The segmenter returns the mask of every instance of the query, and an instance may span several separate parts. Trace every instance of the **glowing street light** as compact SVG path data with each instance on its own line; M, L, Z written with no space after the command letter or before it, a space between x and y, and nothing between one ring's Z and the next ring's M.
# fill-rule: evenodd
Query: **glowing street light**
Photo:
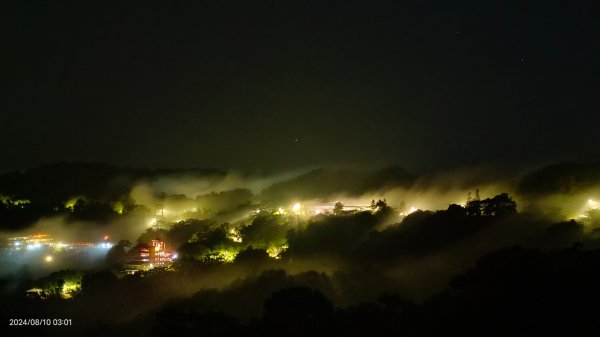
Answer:
M592 209L593 208L598 208L593 206L596 206L597 202L593 201L595 200L589 199L588 200L588 208Z
M295 213L299 213L301 209L302 205L299 203L295 203L292 208L293 212Z
M45 260L45 262L49 263L53 261L53 257L51 255L47 255L44 260Z

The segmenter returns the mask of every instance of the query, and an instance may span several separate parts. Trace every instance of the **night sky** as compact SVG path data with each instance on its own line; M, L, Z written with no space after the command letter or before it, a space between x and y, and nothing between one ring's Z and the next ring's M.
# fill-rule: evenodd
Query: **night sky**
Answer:
M126 166L234 168L248 170L274 170L334 164L399 164L415 170L478 164L520 165L569 159L595 159L599 156L600 1L503 0L499 1L238 1L45 1L3 0L0 6L1 75L0 170L23 168L59 161L99 161Z

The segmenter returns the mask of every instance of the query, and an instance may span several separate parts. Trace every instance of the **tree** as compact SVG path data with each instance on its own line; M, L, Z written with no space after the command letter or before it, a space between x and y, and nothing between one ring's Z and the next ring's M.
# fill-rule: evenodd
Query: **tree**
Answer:
M516 202L506 193L502 193L491 198L480 200L478 190L476 190L476 195L474 199L469 197L465 208L468 216L501 217L516 213Z
M596 228L600 227L600 209L591 208L585 212L585 215L584 222L594 228Z
M125 240L120 240L117 244L110 248L111 249L107 252L106 259L106 263L110 266L117 265L127 261L128 252L132 245L131 241Z
M263 249L255 249L250 245L248 248L240 252L236 257L234 262L251 263L258 264L267 262L270 258L267 252Z
M343 214L344 205L340 202L339 201L334 204L334 206L333 211L334 215L339 215Z
M210 253L210 249L198 242L190 242L184 244L178 248L178 252L180 256L180 259L192 259L199 260L205 259L206 255Z
M96 221L107 221L119 215L118 213L114 211L112 206L108 203L101 202L95 201L87 201L81 197L74 205L70 216L74 219Z
M482 207L480 198L479 193L479 189L476 189L475 197L471 199L471 196L470 191L467 198L467 202L465 208L468 216L481 216L482 212Z
M502 193L490 199L486 199L482 202L483 206L483 216L491 216L500 217L505 216L516 213L516 202L512 200L510 196L506 193Z
M386 199L378 199L376 203L373 199L371 205L371 209L372 209L374 213L387 213L391 211L392 210L387 203Z
M281 290L274 293L265 301L264 310L263 323L267 332L280 334L284 330L288 336L302 336L331 335L333 326L331 322L333 318L334 308L330 300L325 297L320 291L304 287L294 287Z

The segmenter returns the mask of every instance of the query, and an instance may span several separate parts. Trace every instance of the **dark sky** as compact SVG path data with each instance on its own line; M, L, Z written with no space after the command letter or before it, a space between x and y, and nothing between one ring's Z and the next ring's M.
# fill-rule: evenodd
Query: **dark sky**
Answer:
M490 162L505 165L578 158L597 159L599 146L600 5L595 1L504 0L500 1L238 1L47 1L3 0L0 6L0 67L2 83L0 134L0 169L23 168L56 161L101 161L122 165L165 167L204 167L254 169L282 169L329 164L367 164L392 163L423 169Z

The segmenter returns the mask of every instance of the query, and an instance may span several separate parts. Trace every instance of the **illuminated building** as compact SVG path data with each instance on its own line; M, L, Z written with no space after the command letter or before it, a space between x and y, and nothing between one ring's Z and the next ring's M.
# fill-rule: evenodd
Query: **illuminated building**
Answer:
M142 261L138 260L133 260L135 261L130 261L124 264L123 267L123 272L126 274L132 275L140 271L146 271L152 268L150 264L147 262Z
M146 245L140 249L140 258L144 261L148 262L154 266L160 266L172 262L172 257L171 259L172 252L169 250L167 250L165 242L161 240L156 239L151 241L150 245Z
M127 274L134 274L139 271L146 271L153 268L168 265L177 256L172 251L168 249L166 243L160 239L151 240L151 243L142 245L139 249L139 260L130 261L124 264L124 272Z

